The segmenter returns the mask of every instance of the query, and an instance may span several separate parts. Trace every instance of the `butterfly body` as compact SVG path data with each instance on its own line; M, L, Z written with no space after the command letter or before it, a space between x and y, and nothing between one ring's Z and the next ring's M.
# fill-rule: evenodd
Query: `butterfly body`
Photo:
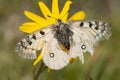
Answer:
M59 22L58 24L54 26L55 28L54 27L55 35L54 34L55 37L58 41L59 45L63 45L68 51L70 48L71 36L72 38L73 32L68 28L70 28L69 24L63 23L64 22Z
M57 24L53 24L48 26L47 27L37 31L29 35L24 38L17 44L16 51L17 53L25 58L31 59L35 59L37 58L36 51L41 50L41 54L43 55L43 61L45 64L47 66L52 69L57 70L61 69L66 66L69 62L71 58L74 58L79 57L79 58L83 63L84 61L83 53L87 51L91 54L93 54L94 48L101 40L108 39L111 35L111 27L108 23L101 21L81 21L77 20L79 21L70 21L65 23L59 20ZM68 51L69 52L67 52L61 48L61 45L65 47Z

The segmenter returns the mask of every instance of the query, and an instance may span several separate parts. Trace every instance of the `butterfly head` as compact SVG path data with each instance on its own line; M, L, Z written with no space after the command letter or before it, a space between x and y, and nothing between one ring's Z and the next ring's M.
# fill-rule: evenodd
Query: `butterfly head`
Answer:
M60 23L63 21L61 19L57 19L57 22Z
M58 22L56 23L62 23L62 20L58 18L58 19L54 17L48 15L46 16L54 19Z

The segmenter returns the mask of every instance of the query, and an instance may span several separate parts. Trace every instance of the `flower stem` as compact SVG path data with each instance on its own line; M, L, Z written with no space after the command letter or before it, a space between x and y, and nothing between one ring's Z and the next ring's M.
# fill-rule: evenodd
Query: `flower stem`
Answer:
M34 74L34 80L38 80L38 79L40 75L45 69L45 64L44 66L43 60L40 65L39 63L39 65L36 69L35 67Z

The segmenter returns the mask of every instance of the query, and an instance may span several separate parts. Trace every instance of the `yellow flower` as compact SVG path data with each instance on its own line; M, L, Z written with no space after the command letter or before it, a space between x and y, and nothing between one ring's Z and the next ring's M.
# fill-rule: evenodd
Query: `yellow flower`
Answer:
M39 2L38 4L39 4L40 9L44 16L44 18L33 13L28 11L24 11L26 12L24 13L27 17L33 21L34 22L28 22L21 24L23 25L19 27L20 30L27 33L31 33L37 30L45 27L52 24L56 24L57 22L56 18L57 19L59 19L63 22L66 22L68 17L70 5L73 3L71 1L67 0L61 12L59 12L58 1L59 0L53 0L52 5L52 13L48 8L43 2ZM68 19L68 21L71 20L81 20L85 18L85 14L84 11L80 11L76 13L74 15ZM42 55L41 53L35 61L33 65L35 65L42 59ZM50 16L52 17L49 17Z
M52 12L50 11L46 5L42 2L41 1L38 3L41 11L43 14L45 18L44 18L33 13L28 11L25 11L24 13L27 17L33 21L34 22L27 22L22 24L19 28L20 30L27 33L31 33L35 31L45 27L52 24L56 24L57 23L56 20L57 19L60 19L64 22L66 22L68 17L69 10L70 6L72 3L71 1L67 0L61 12L59 12L58 1L59 0L53 0L52 3ZM85 18L85 14L84 11L80 11L75 14L70 18L68 20L81 20ZM54 18L51 18L52 16ZM49 17L50 15L51 17ZM54 19L55 17L56 19Z

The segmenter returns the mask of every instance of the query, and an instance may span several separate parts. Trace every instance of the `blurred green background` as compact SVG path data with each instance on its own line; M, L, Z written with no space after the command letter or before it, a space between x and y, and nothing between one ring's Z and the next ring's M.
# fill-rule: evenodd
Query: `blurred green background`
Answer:
M78 60L77 60L63 69L58 71L51 71L49 74L47 70L44 70L41 74L39 78L39 80L120 80L120 0L72 0L73 3L71 7L70 15L71 15L80 10L84 10L85 11L87 16L86 16L85 20L101 20L106 21L111 24L112 28L112 35L110 39L101 42L98 47L96 47L95 51L93 56L92 56L88 53L85 54L85 63L83 64ZM14 49L17 42L26 34L18 30L18 27L24 22L28 21L28 20L24 15L24 10L28 10L35 13L39 15L42 15L39 9L38 5L38 1L41 1L39 0L0 0L0 80L33 80L33 74L34 70L37 66L35 68L32 64L34 60L28 60L21 57L16 54L15 55ZM61 10L66 0L59 0L59 5ZM51 6L51 0L40 0L46 3L50 8Z

